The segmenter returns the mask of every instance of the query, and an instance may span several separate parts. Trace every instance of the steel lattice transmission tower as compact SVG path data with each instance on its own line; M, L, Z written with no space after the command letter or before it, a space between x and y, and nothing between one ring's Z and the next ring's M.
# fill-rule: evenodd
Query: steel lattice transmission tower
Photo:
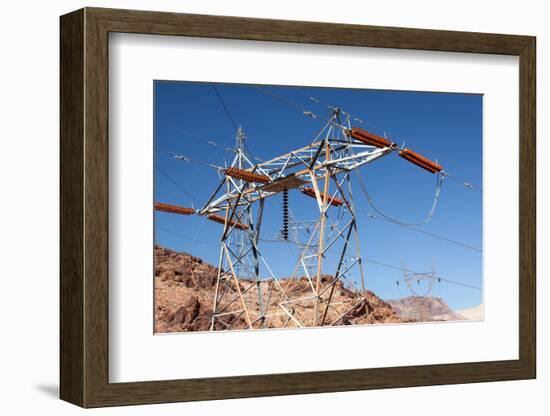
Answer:
M237 130L235 154L230 165L222 170L219 184L203 207L196 211L157 203L157 209L186 215L197 214L224 225L220 240L220 251L211 324L211 330L230 329L236 321L244 319L249 329L270 327L278 319L277 327L305 327L337 324L357 308L368 305L366 297L366 286L360 247L357 213L354 202L351 175L356 169L394 152L411 162L433 173L441 173L441 166L408 149L401 149L388 139L350 125L350 115L338 108L331 107L330 116L311 144L266 161L254 163L246 151L246 137L242 128ZM273 273L259 246L265 202L271 197L282 193L284 214L282 239L294 243L299 252L292 277L306 279L309 289L307 293L289 293ZM288 210L288 194L299 190L303 197L312 197L316 203L316 215L313 220L299 221L290 217ZM329 310L336 306L333 296L339 282L356 290L357 296L346 305L338 304L339 316L330 318ZM311 312L299 314L298 310Z

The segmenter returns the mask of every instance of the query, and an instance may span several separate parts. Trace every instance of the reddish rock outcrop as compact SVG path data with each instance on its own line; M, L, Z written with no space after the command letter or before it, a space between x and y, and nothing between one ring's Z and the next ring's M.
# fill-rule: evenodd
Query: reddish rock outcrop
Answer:
M205 331L210 328L211 323L215 286L218 270L213 266L192 255L157 246L155 252L155 332ZM353 291L345 287L339 280L334 286L333 296L331 306L326 313L325 322L340 325L349 325L410 322L411 320L397 316L390 305L370 291L361 292ZM284 278L278 280L280 287L291 300L311 295L311 285L306 277L300 278ZM248 325L244 316L232 314L215 320L216 329L246 329ZM298 315L305 321L312 321L314 303L311 299L297 302L292 305ZM253 309L258 306L258 290L265 294L271 283L263 282L244 293L247 305L251 305ZM269 312L283 312L279 305L286 299L280 290L274 290L271 299ZM284 313L275 314L269 320L269 327L282 328L289 319ZM255 283L242 278L239 282L241 291ZM234 282L230 281L228 287L230 294L237 296L238 292ZM322 276L321 285L325 286L332 280L332 276ZM324 311L325 306L321 305L319 310ZM261 327L261 322L256 322L256 326Z

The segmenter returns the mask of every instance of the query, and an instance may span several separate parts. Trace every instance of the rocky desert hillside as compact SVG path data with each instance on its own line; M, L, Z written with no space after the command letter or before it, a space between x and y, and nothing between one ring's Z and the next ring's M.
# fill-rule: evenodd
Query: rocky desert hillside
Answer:
M162 333L167 332L200 331L208 330L210 326L217 272L217 268L189 254L155 246L155 332ZM351 291L338 282L335 286L332 305L327 314L326 322L333 322L363 297L367 300L359 304L354 310L339 321L340 325L411 322L411 318L397 316L391 305L368 290L363 294ZM311 291L309 283L305 277L298 279L280 279L279 282L285 293L293 299L309 295ZM247 325L243 317L236 318L235 315L229 315L216 321L216 329L246 329ZM306 323L313 315L313 302L302 301L294 304L297 313ZM283 294L273 290L268 312L279 312L279 303L284 301ZM283 327L288 319L283 313L270 319L269 327ZM247 305L257 306L257 290L250 290L244 294ZM250 286L250 281L240 280L241 291ZM264 294L269 290L268 283L262 283L259 288ZM237 287L228 287L230 291L237 295ZM322 283L326 284L331 277L323 276Z

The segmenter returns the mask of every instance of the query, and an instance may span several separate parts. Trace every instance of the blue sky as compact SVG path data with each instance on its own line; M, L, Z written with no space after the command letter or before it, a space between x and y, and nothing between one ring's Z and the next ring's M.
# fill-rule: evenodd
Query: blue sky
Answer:
M446 172L482 188L482 95L322 88L267 86L263 88L319 115L318 120L305 116L300 109L266 94L248 85L232 84L215 84L234 121L243 127L247 136L246 144L252 155L264 160L309 144L328 117L328 105L338 106L364 122L353 124L380 135L385 134L394 141L439 161ZM155 175L155 200L185 206L201 207L219 182L217 170L204 164L178 161L168 152L182 154L196 160L223 166L233 155L226 149L235 146L235 131L217 96L211 83L196 83L155 81L155 164L176 182L179 187L156 168ZM478 287L482 287L482 253L426 235L367 214L374 213L353 176L355 203L360 212L358 220L362 256L369 260L364 267L367 287L386 300L409 295L405 284L395 285L402 276L401 271L377 263L405 267L419 272L431 270L433 263L442 278ZM435 176L392 154L359 169L361 175L377 207L387 214L404 222L417 223L425 217L431 206L436 182ZM443 184L438 208L432 220L418 229L482 249L482 192L467 188L459 181L446 178ZM156 212L155 217L155 239L158 244L194 255L216 265L221 226L200 217L185 217ZM431 295L443 297L454 310L474 306L482 303L482 291L443 281L434 285ZM289 276L298 253L288 244L266 243L259 248L278 276ZM275 239L281 227L281 197L267 199L262 238ZM315 210L315 201L304 196L298 191L290 191L290 209L299 217Z

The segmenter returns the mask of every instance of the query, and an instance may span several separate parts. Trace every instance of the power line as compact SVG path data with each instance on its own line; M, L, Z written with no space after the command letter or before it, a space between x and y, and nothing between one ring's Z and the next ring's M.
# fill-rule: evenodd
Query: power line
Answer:
M480 287L475 286L459 282L454 281L447 279L443 279L445 278L437 277L442 281L446 281L444 282L450 283L461 286L478 290L482 290L482 288Z
M446 172L442 172L444 176L450 177L452 179L462 184L465 188L475 190L482 192L482 188L466 180L457 177ZM406 141L402 139L400 134L396 135L393 132L382 129L381 127L369 121L366 124L373 127L378 130L383 131L384 137L386 134L393 139L401 141L403 144ZM310 95L309 99L317 104L320 104L327 105L317 98ZM365 123L362 119L354 116L353 114L347 113L353 120L358 122L362 124ZM419 148L415 144L415 149L419 150L428 155L432 152L430 150Z
M196 239L176 232L170 230L160 226L157 226L156 228L168 233L175 235L180 237L194 242L211 246L219 247L219 244L217 244L201 240Z
M278 95L264 88L257 86L252 86L252 87L265 94L290 106L298 109L305 115L314 119L317 119L319 116L306 108L288 99Z
M469 182L465 180L450 174L444 171L444 175L460 183L462 183L465 188L476 190L480 192L482 192L482 188Z
M300 109L304 114L311 113L316 118L318 116L305 108L286 98L277 95L265 89L258 86L252 86L255 88L264 93L289 105ZM459 178L446 172L443 172L444 176L447 176L463 184L465 188L477 190L478 191L482 191L481 187L475 185L468 181ZM404 143L405 141L391 132L385 130L374 124L369 121L366 124L384 132L384 136L386 136L386 132L391 138L402 141ZM330 109L330 106L313 96L309 96L309 100L320 105L327 105ZM362 124L365 123L363 119L357 117L350 113L345 112L352 119ZM418 149L428 155L431 151L420 148Z
M223 167L202 160L191 158L183 154L167 150L168 149L157 148L156 150L157 152L172 156L174 159L185 162L199 164L219 170L223 170Z
M235 120L232 116L222 97L217 88L216 85L212 84L212 85L217 96L227 116L231 122L237 134L239 133L239 129ZM251 155L252 154L245 143L243 142L244 149Z
M185 189L179 184L167 173L159 166L157 166L157 170L161 173L177 187L189 197L202 206L203 204L195 197L189 192Z
M404 271L412 273L420 273L413 270L403 267L393 265L375 260L362 257L361 260L362 260L368 263L374 264L391 269L399 271ZM195 239L194 238L177 233L159 226L156 227L164 231L198 243L219 247L219 245L217 244ZM477 286L467 284L449 279L447 279L437 276L437 279L448 283L465 287L478 290L482 290L482 288ZM279 243L283 243L287 244L288 242L280 240L259 239L264 242Z
M403 271L411 273L420 273L414 270L404 267L398 266L383 262L363 257L360 259L368 263L375 264L379 266L403 272ZM217 244L197 239L172 231L163 227L157 226L156 228L163 231L194 242L215 247L219 247L219 244ZM448 279L438 276L436 276L437 279L444 282L472 289L478 290L482 290L482 288L478 286L471 285L466 283L460 282L454 280ZM287 243L286 241L261 239L261 241L268 242L274 242Z
M372 198L368 192L365 185L363 180L358 170L355 171L355 172L359 181L359 185L367 200L372 209L385 219L391 222L393 222L399 225L408 226L423 225L430 221L435 213L438 204L441 188L443 181L443 176L437 173L437 180L435 192L431 208L427 215L421 222L415 223L406 223L393 218L387 215L380 210L376 207Z
M446 242L452 244L466 248L477 252L482 253L482 249L463 243L459 241L455 240L436 234L420 229L411 225L395 222L387 219L383 217L379 217L364 210L358 209L358 211L365 213L372 219L378 219L404 227L417 232Z
M313 118L319 118L316 114L304 107L288 99L259 86L251 86L254 88L263 93L292 107L299 109L304 114L312 117ZM468 181L459 178L446 172L443 172L443 176L448 177L463 184L465 188L480 191L482 191L481 187L475 185ZM365 122L361 119L349 113L346 113L354 120L362 124ZM316 97L310 96L309 99L318 104L325 104ZM388 133L390 137L400 140L404 143L404 140L389 132ZM437 204L438 194L434 200L434 204L433 208L435 209L435 205ZM378 127L369 121L367 124L376 127ZM430 153L423 149L418 149L426 153ZM387 134L384 131L384 136ZM381 212L380 215L384 215Z
M401 267L382 262L364 258L361 258L366 262L376 264L384 267L389 268L396 270L403 271L411 273L419 273L419 272L409 269L405 267ZM436 276L437 279L449 283L470 288L478 290L482 290L482 288L477 286L467 284L449 279L441 278L443 277Z
M369 263L378 265L387 268L403 272L403 271L411 273L420 273L416 271L405 267L399 266L394 265L375 260L369 258L361 257L361 260ZM437 278L448 283L466 287L478 290L482 290L482 288L477 286L467 284L449 279L446 279L438 276ZM281 240L265 239L261 239L259 240L268 243L279 243L288 244L289 242ZM337 253L336 251L332 250L327 250L333 253Z
M224 110L227 116L231 122L234 128L235 132L239 131L238 130L238 127L235 121L231 115L226 105L217 88L216 85L212 84L212 86Z
M194 132L166 123L159 123L162 125L191 136L200 140L213 147L217 148L221 151L233 151L234 149L227 147L221 146L220 144L213 140L200 135Z

